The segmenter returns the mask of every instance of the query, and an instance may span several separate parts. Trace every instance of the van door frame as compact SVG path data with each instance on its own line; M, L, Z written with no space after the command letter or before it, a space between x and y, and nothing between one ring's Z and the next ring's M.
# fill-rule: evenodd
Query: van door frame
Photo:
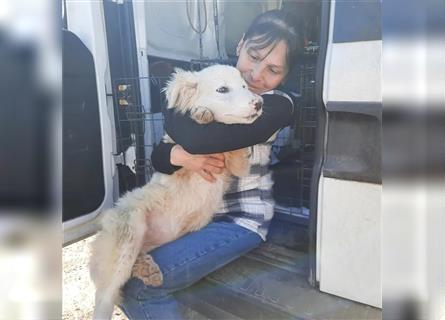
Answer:
M62 224L64 237L63 244L64 246L82 239L95 233L98 227L95 220L103 210L111 207L116 199L116 173L113 155L115 148L115 140L114 119L112 107L111 83L109 72L108 53L106 39L106 31L104 27L102 2L95 1L73 2L67 1L65 15L66 17L68 30L74 33L84 44L88 48L94 59L97 90L97 96L99 105L100 123L102 146L105 195L103 201L94 211L71 220L66 221Z
M319 51L317 59L316 72L316 81L315 88L317 111L317 127L316 134L314 162L311 180L310 197L310 211L308 231L309 239L309 245L308 249L309 259L309 275L308 280L311 285L317 288L319 287L319 283L317 279L317 217L319 188L319 184L324 161L324 155L326 146L327 118L326 110L323 99L324 75L330 24L330 13L331 5L330 1L323 1L321 5L321 21L320 32Z

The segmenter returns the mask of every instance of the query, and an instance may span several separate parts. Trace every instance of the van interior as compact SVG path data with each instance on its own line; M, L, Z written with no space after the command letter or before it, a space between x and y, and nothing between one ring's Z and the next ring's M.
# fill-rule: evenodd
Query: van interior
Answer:
M202 319L367 319L380 317L378 310L372 307L321 292L317 288L313 269L308 261L316 252L309 250L310 241L315 241L311 204L311 185L319 173L313 171L318 140L316 134L321 106L317 104L316 78L320 44L322 1L186 1L180 5L175 2L140 2L144 12L135 17L130 6L126 15L119 14L113 1L104 1L113 93L117 148L116 154L123 154L123 160L118 166L120 194L147 183L154 171L150 161L151 149L163 136L162 110L166 104L162 89L175 67L190 70L198 70L213 63L235 64L236 58L235 49L245 30L256 15L269 9L280 9L292 12L305 37L305 48L283 87L295 102L296 110L292 125L281 130L273 146L270 166L274 180L273 196L276 203L275 215L269 229L268 240L255 250L213 273L177 295L187 318ZM64 190L64 221L95 206L93 192L99 199L103 189L96 174L101 171L91 154L69 151L82 149L78 141L96 142L87 137L100 135L95 128L88 127L88 120L95 115L86 115L79 111L64 118L64 135L75 136L74 132L83 132L83 137L74 138L64 147L64 179L71 182L71 189ZM78 201L77 189L81 179L78 169L81 165L83 169L91 190L89 201ZM135 37L118 38L114 35L125 29ZM75 74L83 69L75 67L63 72ZM184 12L180 16L170 14L174 7ZM95 89L93 85L81 81L76 85ZM76 42L67 36L63 46ZM138 55L144 55L143 63L138 62ZM84 63L89 65L89 57L84 56ZM72 100L77 95L72 91ZM191 43L187 47L181 43ZM183 51L173 49L183 47Z

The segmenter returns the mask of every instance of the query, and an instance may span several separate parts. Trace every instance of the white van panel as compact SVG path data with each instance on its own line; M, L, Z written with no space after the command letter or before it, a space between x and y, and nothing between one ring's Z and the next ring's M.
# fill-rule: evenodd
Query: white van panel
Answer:
M331 43L330 55L326 69L328 77L325 80L325 101L355 101L378 102L382 101L381 78L381 69L382 41L371 41L340 43Z
M319 181L317 223L317 277L322 291L377 307L382 307L381 265L380 228L381 214L381 184L376 184L323 177ZM323 101L326 106L330 102L382 102L381 77L381 66L382 44L381 40L338 43L333 43L333 35L335 16L335 1L331 4L330 21L330 29L324 74ZM326 134L329 134L329 112L327 123ZM328 150L325 144L324 151Z
M322 217L319 228L320 266L320 290L332 294L377 307L382 307L381 282L380 230L381 214L381 185L351 181L347 181L329 178L323 178L322 189Z
M150 55L172 59L186 61L200 58L200 51L199 34L191 28L187 15L187 3L189 4L190 20L195 28L199 29L197 9L197 2L193 1L172 1L160 2L144 1L147 42L147 53ZM205 4L207 15L207 25L205 31L202 35L203 53L203 57L211 59L218 58L213 15L214 15L213 5L213 1L207 0ZM225 37L223 27L224 23L223 18L223 6L219 4L218 9L219 13L220 39L221 54L225 57L224 41ZM203 2L199 2L201 9L201 29L204 29L205 21Z

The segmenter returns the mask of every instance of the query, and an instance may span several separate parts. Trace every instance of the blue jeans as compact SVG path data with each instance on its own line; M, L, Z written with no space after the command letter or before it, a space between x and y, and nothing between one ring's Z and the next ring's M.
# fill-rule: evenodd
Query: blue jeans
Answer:
M182 319L177 302L171 293L186 288L217 269L238 258L259 245L262 240L259 235L232 222L220 221L211 223L199 231L188 234L181 238L156 249L151 252L153 259L159 266L163 275L163 284L158 287L146 286L140 279L132 278L127 282L123 289L123 302L121 308L130 320L151 319Z

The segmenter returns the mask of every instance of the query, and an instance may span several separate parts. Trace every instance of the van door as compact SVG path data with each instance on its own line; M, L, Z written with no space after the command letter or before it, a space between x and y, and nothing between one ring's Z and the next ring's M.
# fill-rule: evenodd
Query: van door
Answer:
M329 30L323 84L323 102L325 106L325 114L323 162L320 179L318 183L317 222L317 268L316 276L322 291L381 308L380 246L381 155L381 109L382 105L380 80L381 74L381 54L382 46L380 24L380 10L381 2L377 1L357 2L332 1L329 12Z
M67 1L65 12L67 30L63 30L63 190L63 215L64 245L96 232L96 226L92 223L102 209L111 207L116 196L114 191L117 180L113 155L114 123L107 49L104 25L104 16L101 2L94 1L88 2L75 2Z

